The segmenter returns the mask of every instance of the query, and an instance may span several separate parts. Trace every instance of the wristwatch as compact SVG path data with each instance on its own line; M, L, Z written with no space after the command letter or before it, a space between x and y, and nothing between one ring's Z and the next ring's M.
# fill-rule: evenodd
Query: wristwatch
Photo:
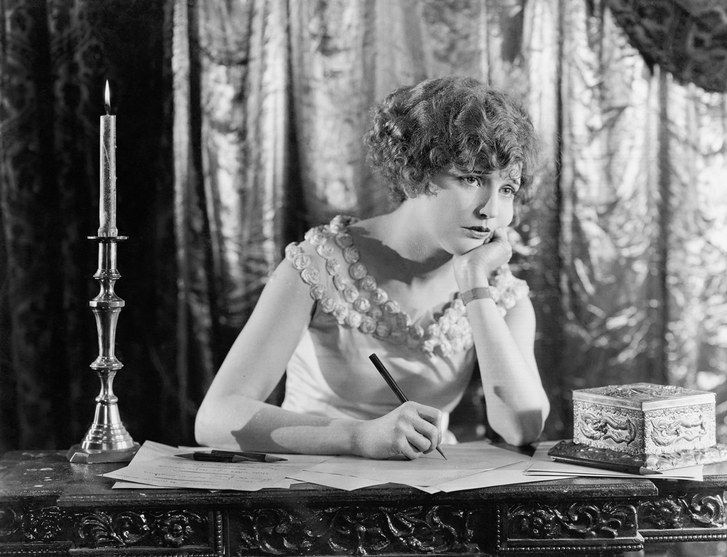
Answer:
M464 292L460 295L463 302L466 306L470 302L477 299L484 299L488 298L492 299L493 297L489 287L477 287Z

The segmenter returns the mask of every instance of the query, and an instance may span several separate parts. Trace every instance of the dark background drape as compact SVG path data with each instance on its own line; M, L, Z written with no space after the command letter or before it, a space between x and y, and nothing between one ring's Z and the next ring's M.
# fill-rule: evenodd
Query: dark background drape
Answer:
M0 448L63 448L79 441L90 424L98 381L87 366L97 354L95 326L87 303L95 294L96 243L84 239L98 228L98 117L103 111L103 83L109 79L117 122L118 227L130 240L120 245L118 293L127 301L118 325L117 354L125 366L115 382L123 419L135 439L191 444L194 414L206 388L288 242L338 212L365 217L391 208L384 190L368 169L360 140L371 104L395 87L444 74L470 74L516 95L529 108L544 145L538 193L522 212L514 232L516 273L529 281L538 319L537 358L553 409L545 431L549 438L569 437L571 388L649 380L717 391L719 436L727 438L727 229L725 61L725 9L718 1L398 0L249 0L200 2L181 0L5 0L0 5ZM458 416L463 421L480 421L475 384Z

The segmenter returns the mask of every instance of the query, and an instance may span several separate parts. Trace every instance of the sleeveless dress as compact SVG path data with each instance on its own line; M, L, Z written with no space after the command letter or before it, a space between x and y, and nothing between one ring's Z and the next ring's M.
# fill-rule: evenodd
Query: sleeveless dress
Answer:
M348 230L358 219L338 215L328 224L312 228L305 234L305 241L288 245L285 251L286 257L299 272L301 278L310 288L310 294L316 302L310 324L303 334L288 364L283 409L333 418L374 419L396 408L400 403L368 358L371 353L376 353L409 399L440 409L444 414L446 431L450 413L460 400L469 382L476 359L471 330L459 292L442 308L432 308L412 319L378 286L376 278L370 274ZM505 264L491 276L489 281L495 302L503 314L529 292L527 283L513 276Z

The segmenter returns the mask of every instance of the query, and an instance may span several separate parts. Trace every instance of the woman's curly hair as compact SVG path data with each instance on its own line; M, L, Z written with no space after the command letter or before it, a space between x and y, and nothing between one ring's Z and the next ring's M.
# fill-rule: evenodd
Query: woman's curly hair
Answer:
M454 166L462 171L471 172L476 166L488 173L518 162L522 164L522 180L518 197L521 202L528 194L533 182L533 173L537 155L537 143L534 128L526 111L513 99L504 93L490 88L474 78L451 76L423 81L416 85L403 87L392 92L372 110L372 126L363 138L369 150L369 161L388 183L393 198L398 201L424 193L431 194L428 181L439 171Z

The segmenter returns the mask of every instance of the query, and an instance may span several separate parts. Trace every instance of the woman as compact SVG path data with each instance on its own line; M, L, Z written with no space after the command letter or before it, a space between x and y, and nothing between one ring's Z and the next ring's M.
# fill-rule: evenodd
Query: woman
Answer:
M272 274L253 313L220 368L197 414L196 437L201 444L260 451L358 455L371 458L420 457L453 437L447 431L448 415L464 392L477 361L481 373L489 423L507 442L518 445L533 442L541 433L549 408L533 354L535 318L526 283L512 276L507 265L511 252L504 230L513 220L516 200L531 186L535 149L534 130L527 114L512 99L470 78L446 77L395 90L373 112L373 125L366 136L370 157L400 204L393 212L361 221L343 216L307 232L304 242L287 246L285 259ZM367 358L376 352L412 402L401 404ZM287 368L286 395L281 408L264 403Z

